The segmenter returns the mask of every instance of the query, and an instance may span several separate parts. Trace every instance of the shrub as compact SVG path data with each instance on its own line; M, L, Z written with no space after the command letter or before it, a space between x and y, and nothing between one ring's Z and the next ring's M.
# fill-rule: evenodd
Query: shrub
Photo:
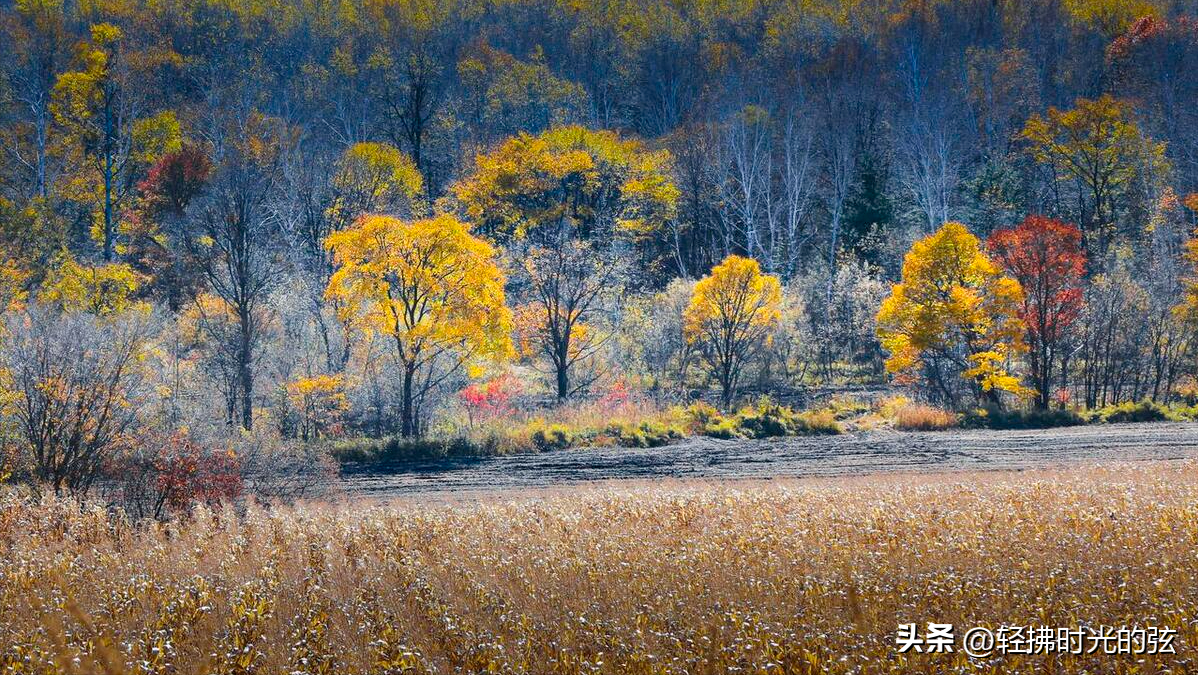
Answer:
M1087 422L1081 415L1072 410L1051 409L1005 410L994 408L969 410L961 418L961 426L967 428L1012 429L1039 429L1082 425Z
M1094 412L1094 416L1099 420L1106 423L1143 422L1165 421L1178 419L1169 409L1156 403L1147 400L1136 403L1128 402L1099 409Z
M735 420L731 419L720 419L717 421L713 421L703 426L700 432L701 435L724 440L731 440L745 437L739 431Z
M650 421L644 421L638 424L616 423L608 426L604 433L617 445L623 447L646 448L661 447L676 439L682 438L684 434L677 428L660 422Z
M701 401L691 404L684 412L686 418L690 421L693 426L700 429L710 424L718 423L722 418L718 411L711 405Z
M871 409L871 405L855 399L834 397L821 409L827 411L836 421L840 421L863 415L869 413Z
M458 457L488 454L499 454L499 439L492 436L479 443L463 437L457 437L446 439L405 439L395 436L378 439L362 438L342 439L329 445L329 454L337 461L342 463L359 462L392 462L445 457Z
M569 447L576 441L576 435L566 426L562 424L547 424L542 420L536 420L532 426L531 440L538 451L561 449Z
M894 425L896 429L911 431L937 431L952 428L957 425L957 418L955 414L932 406L921 404L908 404L894 410Z
M692 433L722 439L751 438L755 439L810 434L836 434L842 431L832 411L798 412L774 402L768 398L763 398L754 406L747 407L730 416L722 416L711 406L701 403L692 405L686 412Z

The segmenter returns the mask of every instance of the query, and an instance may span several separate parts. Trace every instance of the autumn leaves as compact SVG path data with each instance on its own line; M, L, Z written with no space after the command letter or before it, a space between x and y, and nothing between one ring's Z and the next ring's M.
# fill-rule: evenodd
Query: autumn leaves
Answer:
M1030 216L1016 227L995 231L986 247L960 223L948 222L936 233L915 243L903 262L902 277L878 312L878 337L889 355L885 366L903 382L921 382L949 402L958 403L953 378L957 375L970 383L978 401L999 405L1001 392L1034 399L1039 408L1048 406L1054 384L1065 380L1062 348L1066 330L1078 317L1082 302L1081 288L1086 258L1081 246L1082 235L1076 227L1042 216ZM1016 358L1028 353L1030 389L1013 372Z

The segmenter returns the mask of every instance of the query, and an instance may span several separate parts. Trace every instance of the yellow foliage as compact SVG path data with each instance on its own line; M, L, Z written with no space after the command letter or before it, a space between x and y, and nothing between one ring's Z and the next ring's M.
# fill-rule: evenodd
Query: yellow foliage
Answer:
M52 269L40 294L41 300L56 304L67 312L80 311L102 316L121 313L131 309L144 309L143 305L134 301L133 297L144 279L127 264L119 263L94 266L79 263L68 255L64 255L56 268Z
M338 224L347 224L355 218L368 212L393 210L396 204L402 202L410 203L417 198L423 187L422 177L412 159L394 146L384 143L358 143L347 149L338 162L337 172L332 181L337 194L329 209L329 215Z
M684 334L690 343L699 344L722 386L725 406L730 403L740 368L751 355L752 349L767 340L780 319L782 300L781 284L776 276L762 274L757 260L730 254L723 262L712 269L711 274L696 283L690 303L684 314Z
M927 358L945 358L957 362L966 378L974 381L984 391L998 390L1023 395L1027 392L1005 369L1007 359L1023 350L1023 325L1017 314L1023 295L1019 282L1002 274L1000 270L982 251L980 242L961 223L949 222L936 233L915 243L904 259L901 283L894 286L890 296L884 300L878 314L878 335L884 349L890 354L885 365L889 371L905 377L916 376Z
M306 440L320 436L337 428L344 414L349 408L349 401L345 393L344 376L339 375L319 375L308 377L301 377L286 384L288 400L300 415L299 428L300 436Z
M411 221L373 214L359 219L352 227L330 234L326 241L338 268L328 284L327 296L340 302L344 319L368 333L390 337L395 343L403 366L418 369L442 353L452 353L464 363L484 359L507 359L511 353L511 313L505 305L504 280L495 248L470 234L463 223L450 215Z
M640 141L622 138L612 131L596 131L575 125L554 128L535 137L523 134L508 140L492 153L478 156L473 174L455 186L454 193L465 206L468 217L488 231L518 238L539 227L567 220L590 232L597 220L610 215L628 233L643 234L653 231L674 216L679 192L670 177L671 157L667 151L649 151Z
M1037 161L1052 167L1057 172L1058 180L1077 181L1089 191L1094 223L1081 223L1089 247L1097 244L1097 255L1106 254L1114 221L1113 200L1137 175L1151 178L1168 172L1169 164L1165 154L1165 144L1156 142L1144 135L1134 120L1132 104L1105 94L1094 100L1079 98L1071 110L1060 110L1051 106L1044 117L1035 113L1027 121L1020 134L1028 143L1028 152Z
M28 295L25 289L30 275L15 260L0 257L0 313L18 310L23 307Z
M781 285L776 276L762 274L757 260L730 254L723 262L712 269L711 274L696 283L691 301L685 313L685 330L688 340L695 342L727 326L739 331L772 327L780 317L781 299Z
M1127 30L1137 19L1147 16L1158 17L1162 16L1161 2L1152 0L1065 0L1064 7L1075 20L1093 27L1101 31L1109 38L1113 38Z
M149 166L165 155L179 151L182 147L183 138L180 123L174 111L166 110L156 115L135 121L133 125L132 136L135 157L139 163Z

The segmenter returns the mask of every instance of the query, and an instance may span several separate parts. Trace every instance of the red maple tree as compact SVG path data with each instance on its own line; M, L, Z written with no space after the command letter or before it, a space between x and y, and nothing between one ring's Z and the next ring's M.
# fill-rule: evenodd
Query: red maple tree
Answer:
M1026 325L1032 385L1037 389L1037 407L1047 408L1052 397L1054 376L1060 363L1061 383L1065 383L1064 372L1067 367L1067 358L1063 353L1069 329L1079 316L1084 304L1082 288L1086 262L1081 233L1076 226L1046 216L1029 215L1016 227L994 231L988 242L991 253L1010 275L1019 281L1023 288L1024 298L1019 315Z

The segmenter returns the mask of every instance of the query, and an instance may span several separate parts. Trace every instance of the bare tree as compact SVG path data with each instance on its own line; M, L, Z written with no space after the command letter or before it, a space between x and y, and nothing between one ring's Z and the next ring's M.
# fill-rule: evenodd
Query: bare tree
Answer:
M226 152L194 219L198 235L185 240L201 263L204 275L215 294L226 304L235 318L236 333L231 351L235 356L240 407L240 424L246 429L252 429L255 367L259 345L265 329L263 314L270 289L284 269L280 248L281 238L277 214L267 206L278 179L280 151L286 140L286 131L278 121L252 115L243 127L232 132L237 137L226 146Z
M524 278L535 312L532 335L538 349L552 367L557 400L564 400L590 385L598 376L597 372L581 376L577 371L581 364L593 359L610 336L591 323L604 311L604 299L615 290L621 278L621 267L614 256L603 254L587 242L573 239L563 234L543 245L534 247L527 254L524 265Z
M61 314L48 308L35 306L25 313L11 316L5 325L6 338L0 351L0 372L6 372L16 400L11 412L37 478L57 492L85 493L113 454L127 443L135 425L144 395L141 357L154 326L150 316L136 312L101 319L84 313Z

